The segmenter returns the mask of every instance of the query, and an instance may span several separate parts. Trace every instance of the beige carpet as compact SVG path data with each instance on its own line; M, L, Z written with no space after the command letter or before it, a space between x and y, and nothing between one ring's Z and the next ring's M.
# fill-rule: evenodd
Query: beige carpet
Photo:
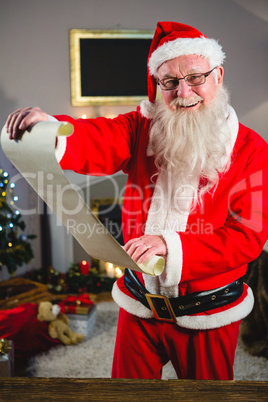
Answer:
M118 308L114 302L102 302L97 304L97 315L96 326L88 339L77 345L71 346L58 346L52 349L46 354L37 356L32 359L28 368L29 375L37 377L51 377L96 378L110 378L114 345L115 341L118 312ZM261 357L254 357L248 354L243 348L241 341L239 341L236 353L234 368L234 379L247 381L268 381L268 360ZM171 364L167 364L163 370L163 379L176 379L176 374Z

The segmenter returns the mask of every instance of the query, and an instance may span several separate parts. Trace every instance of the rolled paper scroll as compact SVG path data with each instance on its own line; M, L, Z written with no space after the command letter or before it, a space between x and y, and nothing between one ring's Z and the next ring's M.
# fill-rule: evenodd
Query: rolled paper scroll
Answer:
M139 264L137 264L142 271L143 272L153 276L157 276L161 274L163 272L165 264L165 259L162 257L156 255L154 256L153 256L143 263Z
M2 130L1 143L3 151L12 163L43 200L51 209L89 255L95 258L154 276L159 275L163 272L165 261L163 257L155 256L149 259L144 264L138 264L130 257L116 240L102 224L93 213L75 187L68 181L55 157L55 146L57 136L70 136L73 132L73 126L66 122L55 122L38 122L25 132L20 140L10 140L5 126ZM86 234L78 228L82 225L88 229Z

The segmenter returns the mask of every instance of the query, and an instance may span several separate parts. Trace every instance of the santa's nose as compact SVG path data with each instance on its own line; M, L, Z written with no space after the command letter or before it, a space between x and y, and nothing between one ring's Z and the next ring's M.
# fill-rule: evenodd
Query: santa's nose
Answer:
M191 95L192 95L193 92L191 87L188 85L187 84L184 80L180 80L179 85L176 92L178 97L185 98Z

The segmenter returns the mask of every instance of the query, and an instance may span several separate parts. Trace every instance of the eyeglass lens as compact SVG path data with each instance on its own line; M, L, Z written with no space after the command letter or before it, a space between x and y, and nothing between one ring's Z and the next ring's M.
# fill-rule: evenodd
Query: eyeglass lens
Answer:
M159 81L159 86L160 84L161 89L167 90L171 90L175 89L179 86L179 82L184 79L188 86L195 86L200 85L205 83L206 77L215 69L213 68L212 70L206 73L199 73L186 75L185 77L181 78L176 78L176 77Z

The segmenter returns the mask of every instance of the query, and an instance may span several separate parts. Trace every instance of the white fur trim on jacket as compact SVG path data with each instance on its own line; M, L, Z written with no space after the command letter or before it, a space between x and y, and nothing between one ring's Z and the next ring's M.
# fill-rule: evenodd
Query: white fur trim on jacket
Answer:
M147 308L137 300L134 299L130 297L121 291L118 286L116 282L115 282L113 286L112 292L112 296L115 301L118 305L118 306L122 308L129 313L139 317L148 319L149 318L153 318L153 314L152 311Z
M167 61L183 55L190 55L194 54L208 59L211 68L222 65L225 58L225 54L222 50L221 46L216 40L208 38L202 37L197 38L179 38L173 41L166 42L161 46L156 49L152 54L149 60L148 67L149 65L150 74L157 77L157 70L163 63Z
M204 330L222 327L238 321L246 317L252 310L254 303L254 297L251 289L247 286L247 295L241 303L224 311L207 315L187 316L178 317L176 324L181 327L196 330ZM142 318L148 319L154 317L152 311L136 300L128 296L120 290L116 282L113 287L112 294L113 298L120 308L122 308L129 313Z
M209 315L191 316L183 316L177 318L177 324L182 327L191 329L204 330L210 329L217 328L236 322L246 317L252 310L254 303L254 297L251 288L248 287L247 291L248 293L244 300L239 304L227 310L217 313Z

